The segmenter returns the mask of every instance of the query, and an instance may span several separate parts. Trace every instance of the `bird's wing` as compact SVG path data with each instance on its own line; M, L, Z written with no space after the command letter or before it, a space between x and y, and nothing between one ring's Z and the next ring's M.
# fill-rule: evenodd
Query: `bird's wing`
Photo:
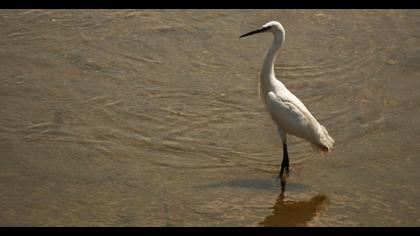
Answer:
M289 93L286 95L280 96L270 90L266 98L267 108L274 122L281 128L283 128L286 132L305 139L313 143L329 148L330 145L325 143L324 139L329 137L328 133L324 127L318 123L318 122L312 115L300 100L297 99L293 94Z
M267 105L268 110L272 118L277 124L280 127L286 130L286 132L291 133L298 132L302 133L310 123L307 116L304 111L297 106L291 99L286 96L279 96L273 92L271 90L266 97Z

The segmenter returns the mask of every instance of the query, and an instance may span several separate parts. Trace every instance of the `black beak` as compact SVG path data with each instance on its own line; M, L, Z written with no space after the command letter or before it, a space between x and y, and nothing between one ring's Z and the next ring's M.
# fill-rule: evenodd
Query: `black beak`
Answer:
M244 34L239 37L240 38L244 37L258 33L264 32L265 31L271 28L272 27L264 27L266 28L262 28L249 32Z

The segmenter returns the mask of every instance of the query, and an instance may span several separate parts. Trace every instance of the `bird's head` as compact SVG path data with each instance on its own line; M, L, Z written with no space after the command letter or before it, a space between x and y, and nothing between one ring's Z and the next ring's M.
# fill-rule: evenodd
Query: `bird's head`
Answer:
M258 29L244 34L240 36L240 38L255 34L260 33L266 32L270 32L274 34L275 38L277 38L281 40L283 42L285 38L285 31L283 27L279 22L275 21L270 21Z

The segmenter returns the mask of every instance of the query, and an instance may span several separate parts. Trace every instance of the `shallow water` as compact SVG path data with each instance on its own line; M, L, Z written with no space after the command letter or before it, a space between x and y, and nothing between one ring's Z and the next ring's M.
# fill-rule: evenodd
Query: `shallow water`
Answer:
M2 226L340 226L420 226L420 171L420 129L418 122L420 115L420 11L413 10L0 10L0 110L0 221ZM259 71L266 50L271 42L271 36L265 34L239 39L239 35L259 27L270 20L279 20L286 28L286 41L276 61L276 75L294 94L298 96L335 139L336 145L331 153L323 154L314 151L306 141L290 136L288 146L292 169L284 194L276 180L282 156L281 143L275 128L258 96Z

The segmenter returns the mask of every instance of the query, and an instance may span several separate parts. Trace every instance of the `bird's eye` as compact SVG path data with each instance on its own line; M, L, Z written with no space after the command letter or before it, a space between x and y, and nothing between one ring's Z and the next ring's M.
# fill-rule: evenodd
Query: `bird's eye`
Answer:
M268 30L272 28L272 26L267 26L263 27L263 29L264 31Z

